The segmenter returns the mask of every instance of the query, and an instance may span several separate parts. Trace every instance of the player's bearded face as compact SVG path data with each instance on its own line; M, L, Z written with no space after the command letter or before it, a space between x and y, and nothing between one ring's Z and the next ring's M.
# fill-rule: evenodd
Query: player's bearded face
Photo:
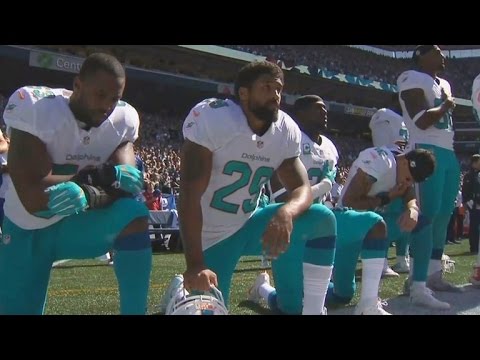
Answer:
M277 102L271 100L262 104L261 104L250 97L248 106L250 111L259 119L267 123L271 123L277 121L278 117L278 113L279 107Z
M100 72L96 77L85 81L81 85L77 100L76 113L76 117L81 121L92 127L98 127L107 119L114 110L120 98L122 97L125 84L125 79L118 79L108 74Z

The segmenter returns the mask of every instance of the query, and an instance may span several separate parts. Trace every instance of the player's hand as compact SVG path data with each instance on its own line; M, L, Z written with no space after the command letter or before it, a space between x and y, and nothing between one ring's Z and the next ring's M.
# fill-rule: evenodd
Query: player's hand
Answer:
M290 243L290 237L293 230L293 221L292 216L289 212L284 210L282 206L277 212L277 214L272 217L262 237L263 252L267 255L275 259L280 255L287 251Z
M324 175L324 178L326 178L330 180L332 184L335 183L336 173L337 173L337 169L336 167L331 170L329 170L329 164L326 160L322 170L322 171Z
M186 290L190 292L195 291L201 291L203 292L210 291L213 286L218 287L217 275L212 271L203 267L198 269L187 269L184 274L184 286Z
M107 181L113 188L122 190L126 192L131 194L136 195L142 192L144 187L144 181L142 172L141 172L133 166L126 164L111 166L105 166L102 171L110 173L106 177L112 179L109 181Z
M450 109L454 109L456 105L455 103L455 99L452 97L446 94L443 88L441 90L441 97L444 103L443 106L448 110Z
M403 183L399 183L401 184L396 184L388 193L389 196L391 200L392 200L398 197L402 197L410 186L410 185Z
M413 208L408 208L402 213L397 222L397 225L398 223L400 229L404 232L411 232L417 226L419 213L417 209Z
M57 215L67 216L79 213L80 212L86 210L87 206L87 200L84 192L80 186L73 182L65 182L47 188L45 191L49 197L48 207L51 213Z

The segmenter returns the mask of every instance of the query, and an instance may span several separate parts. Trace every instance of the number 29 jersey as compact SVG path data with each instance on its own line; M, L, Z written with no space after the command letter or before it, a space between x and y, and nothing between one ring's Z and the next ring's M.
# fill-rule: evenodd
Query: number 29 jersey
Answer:
M277 121L273 123L263 136L255 135L248 125L247 119L239 105L230 100L208 99L196 105L190 112L183 125L183 134L185 138L208 149L213 153L212 168L209 184L201 199L201 203L203 219L202 236L202 246L204 250L231 236L241 228L251 216L257 207L262 186L270 179L273 173L285 159L298 157L300 153L301 132L295 122L285 113L279 110Z

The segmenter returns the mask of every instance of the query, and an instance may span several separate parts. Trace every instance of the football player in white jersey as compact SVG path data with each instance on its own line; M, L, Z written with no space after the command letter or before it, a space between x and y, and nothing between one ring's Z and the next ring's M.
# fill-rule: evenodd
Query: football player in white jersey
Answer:
M437 162L437 166L433 175L418 187L418 196L422 212L430 221L427 234L423 242L429 245L418 249L412 254L414 258L413 281L422 282L427 281L427 286L433 291L444 291L461 292L462 288L453 285L445 281L442 277L442 257L444 250L447 227L454 208L455 199L459 188L460 176L460 167L453 148L453 142L454 132L452 122L452 114L455 104L448 81L438 77L439 73L445 70L445 57L437 45L420 45L415 49L413 59L418 69L406 71L399 76L397 83L402 109L403 117L409 131L410 138L408 148L412 149L421 148L434 152Z
M273 258L272 267L276 277L278 308L286 314L323 314L325 297L333 264L336 234L336 222L333 213L322 205L312 205L312 195L305 168L299 159L301 134L297 125L288 115L279 109L284 79L282 70L275 64L264 61L246 65L239 71L235 85L235 101L208 99L195 106L184 122L183 131L186 140L182 149L180 199L179 214L187 267L184 277L184 284L187 290L205 291L218 284L227 304L232 276L238 261L242 255L260 255L263 251ZM270 178L276 169L291 196L287 202L268 206L262 209L257 208L262 187Z
M478 251L480 243L475 242L480 242L480 238L478 237L479 231L478 227L471 226L469 232L470 252L477 252L477 258L470 281L476 286L480 286L480 252ZM473 109L473 113L476 121L480 123L480 73L474 80L472 87L472 93L471 97ZM464 198L465 206L469 213L470 224L478 223L479 210L472 198L467 201ZM470 176L465 176L463 180L464 194L467 194L466 188L472 189L473 184ZM478 153L471 158L472 171L475 171L478 167L480 163L478 157ZM468 191L469 196L474 193L472 191ZM473 204L470 206L467 204Z
M411 246L413 252L424 245L423 237L428 228L428 218L419 214L419 209L413 184L424 182L433 172L437 163L432 152L422 149L417 149L404 153L397 152L386 147L370 148L362 151L352 165L343 191L340 200L341 205L351 207L358 210L374 210L381 213L383 207L389 204L397 198L403 198L403 211L397 220L400 230L404 232L411 232L412 241ZM434 298L430 290L425 286L425 282L416 282L412 285L411 300L414 304L423 305L438 309L448 309L450 305Z
M387 245L387 237L386 226L381 216L371 211L360 212L341 208L334 208L333 212L337 221L337 243L335 256L333 282L330 286L327 298L327 302L348 304L355 293L355 273L358 257L361 253L363 266L362 289L359 303L355 310L355 314L362 315L390 315L383 309L378 297L378 291ZM323 99L316 95L306 95L297 99L294 105L294 116L302 132L301 153L300 157L307 170L315 202L321 201L330 190L335 177L338 158L338 153L334 144L325 136L320 133L326 129L327 121L327 109ZM250 290L249 299L257 302L260 298L267 301L270 307L275 306L275 289L270 286L268 274L264 273L258 276L254 285ZM287 197L285 190L278 178L274 175L270 182L273 201L284 201Z
M475 117L478 123L479 122L480 124L480 74L474 79L473 83L472 88L471 102L472 100L472 110Z
M22 87L11 96L4 112L4 119L11 132L11 142L9 152L9 171L13 185L8 188L5 203L4 233L0 249L0 314L43 314L52 263L57 260L93 258L105 253L113 247L116 254L114 268L118 280L120 296L120 313L125 314L145 314L151 267L151 245L148 233L148 212L146 207L132 198L143 189L143 178L135 166L133 143L138 136L139 119L136 109L121 100L126 82L125 70L115 57L99 53L88 56L73 84L73 91L43 87Z
M383 108L378 110L372 117L369 124L371 130L373 145L377 147L385 146L392 149L403 151L408 141L408 130L403 120L398 93L392 93L390 108ZM403 204L401 199L397 199L387 206L381 214L388 227L388 240L389 244L395 241L396 247L397 262L391 269L388 265L388 262L386 257L383 273L383 277L394 276L398 277L400 273L408 273L410 269L408 261L407 252L409 237L409 233L401 232L396 221L403 211Z

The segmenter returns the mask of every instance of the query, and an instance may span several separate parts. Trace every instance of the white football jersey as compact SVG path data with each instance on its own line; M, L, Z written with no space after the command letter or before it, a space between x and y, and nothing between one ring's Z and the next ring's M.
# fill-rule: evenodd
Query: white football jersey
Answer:
M453 151L453 141L454 133L451 113L448 111L440 121L425 130L418 128L410 117L403 100L400 95L400 103L402 107L403 117L406 125L409 131L410 138L408 147L414 149L416 144L428 144L433 145ZM399 93L407 90L419 88L423 90L426 99L430 108L438 106L443 102L442 97L442 88L447 95L451 96L451 89L450 84L446 80L439 78L433 79L431 76L421 72L410 70L402 73L397 80L397 84Z
M474 116L475 116L478 122L480 122L480 73L474 80L472 88L472 95L471 99L472 103Z
M396 184L396 177L397 173L395 156L389 148L385 147L376 147L374 148L369 148L361 152L358 157L353 163L351 167L339 200L339 206L342 206L343 198L352 180L356 174L359 168L366 173L376 179L376 181L367 195L370 196L375 196L380 193L390 191ZM367 209L355 209L358 210L369 210Z
M311 186L318 184L325 176L325 171L329 172L336 168L339 156L335 145L325 136L321 135L322 140L321 145L317 144L315 141L311 140L309 136L302 132L301 135L301 151L300 158L307 171ZM276 196L281 195L282 191L277 191ZM317 202L324 199L314 199L314 202ZM284 193L287 190L282 189Z
M229 237L239 230L251 216L257 207L262 186L267 183L273 173L285 159L298 157L300 150L300 143L301 135L298 126L286 113L279 111L279 118L262 137L254 134L248 125L247 120L240 106L231 100L208 99L196 105L190 112L183 125L183 133L185 138L210 150L213 154L212 171L209 184L201 200L203 218L202 243L204 250Z
M393 146L398 141L408 142L409 135L408 130L403 120L403 117L390 109L382 108L377 111L372 117L370 121L369 126L372 132L372 139L374 147L389 146Z
M4 120L8 127L27 132L37 137L45 144L53 165L52 173L60 175L74 175L80 170L88 166L97 166L106 162L118 146L126 141L133 142L138 138L139 119L137 111L131 106L120 100L111 115L97 128L92 128L87 131L80 128L69 106L69 98L72 92L64 89L52 89L45 87L28 87L19 88L10 98L4 112ZM27 212L20 201L14 186L10 186L7 191L5 205L5 215L18 226L25 229L38 229L47 227L61 220L62 216L54 216L48 219L35 216Z

